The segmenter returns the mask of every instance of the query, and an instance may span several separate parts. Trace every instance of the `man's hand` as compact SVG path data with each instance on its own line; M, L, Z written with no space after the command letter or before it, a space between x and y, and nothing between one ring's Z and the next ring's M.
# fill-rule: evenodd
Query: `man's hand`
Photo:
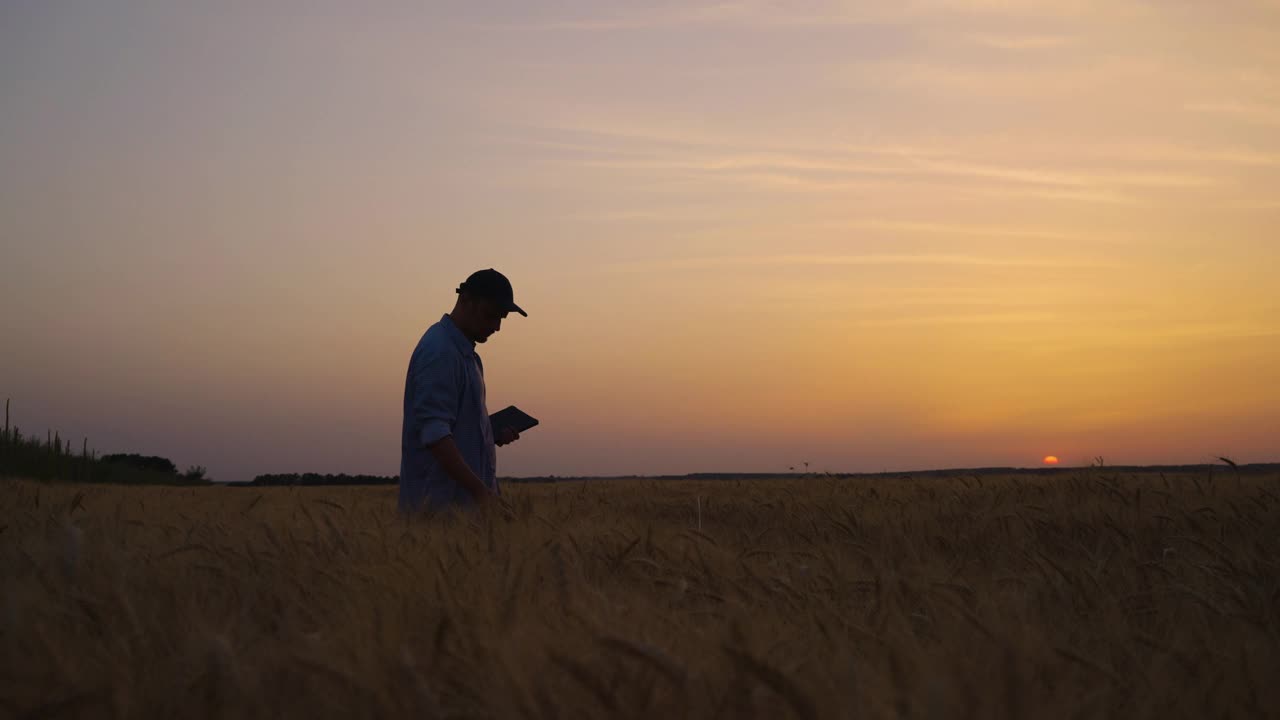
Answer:
M491 492L474 472L466 463L456 445L452 436L447 436L430 447L430 451L439 464L452 479L471 494L478 502L483 500L484 495Z
M484 494L476 498L477 506L482 514L492 517L502 517L508 520L515 519L514 510L507 501L497 494L491 491L487 490Z
M430 447L432 454L453 480L470 493L480 511L486 515L506 517L510 520L514 515L509 505L480 479L465 462L460 453L452 436L447 436Z
M503 427L495 439L495 444L499 446L503 446L511 443L519 439L520 434L511 427Z

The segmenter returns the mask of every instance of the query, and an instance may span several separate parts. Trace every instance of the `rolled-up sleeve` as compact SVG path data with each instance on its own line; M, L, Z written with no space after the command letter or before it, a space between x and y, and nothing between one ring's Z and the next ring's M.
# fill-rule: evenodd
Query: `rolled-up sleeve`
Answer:
M411 374L411 381L414 387L412 409L413 415L419 426L418 439L422 446L429 447L452 434L456 422L460 397L462 392L459 359L454 352L433 352L416 359Z

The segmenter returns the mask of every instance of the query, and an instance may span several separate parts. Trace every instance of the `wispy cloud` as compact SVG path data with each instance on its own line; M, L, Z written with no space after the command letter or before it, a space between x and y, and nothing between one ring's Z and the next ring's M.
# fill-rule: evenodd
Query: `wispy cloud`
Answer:
M1270 167L1280 167L1280 153L1244 147L1227 145L1216 147L1197 144L1176 144L1168 142L1160 143L1147 140L1136 140L1122 143L1109 142L1104 145L1082 148L1081 152L1094 152L1104 154L1121 160L1203 165L1218 165L1265 168Z
M878 3L810 3L808 7L773 3L740 1L736 2L703 3L691 2L664 6L639 3L625 5L612 11L596 9L578 16L530 22L526 28L533 30L568 31L582 32L632 30L698 26L737 26L770 29L847 26L904 22L921 14L923 2L905 2L894 8Z
M1126 190L1201 189L1222 184L1220 177L1182 172L1142 172L1103 170L1061 170L997 165L960 159L941 160L936 154L918 155L908 150L881 154L875 158L859 157L859 153L716 153L685 152L669 154L656 149L646 156L565 158L563 162L582 167L646 173L680 173L717 182L732 182L785 191L846 192L895 185L930 184L961 192L1005 192L1027 196L1105 203L1127 203L1135 201Z
M1133 186L1138 187L1205 187L1219 183L1217 179L1202 175L1163 173L1140 173L1107 171L1075 172L992 165L974 162L962 163L920 160L922 169L942 174L996 179L1028 184L1073 187Z
M694 270L728 267L855 266L907 266L911 265L984 267L999 268L1088 268L1119 267L1118 264L1101 261L1072 259L995 257L954 254L851 254L833 255L811 254L772 254L761 255L717 256L644 260L605 264L602 269L614 272L642 272L672 270Z
M1060 314L1049 312L1011 312L958 313L931 315L917 315L889 318L870 318L859 320L855 324L862 327L877 328L946 325L1030 324L1037 325L1055 321L1060 318Z
M638 5L610 13L598 13L575 17L537 21L529 24L527 29L538 30L591 32L642 29L739 22L748 22L759 17L748 3L729 3L703 4L691 3L666 7L649 7Z
M1035 184L1019 184L1008 181L997 182L966 179L956 175L940 176L904 171L893 174L873 174L864 178L823 178L797 173L759 171L720 173L691 172L663 176L660 181L652 177L646 186L651 190L673 194L737 187L762 191L803 195L813 197L879 193L896 190L910 190L950 197L980 196L1008 199L1036 199L1060 202L1111 205L1135 205L1141 201L1132 195L1108 188L1060 187Z
M1211 322L1189 325L1182 325L1154 332L1151 336L1174 340L1221 339L1254 339L1280 337L1280 328L1240 322Z
M1044 50L1064 47L1072 44L1075 40L1069 36L1059 35L977 35L970 38L973 43L982 46L1001 50L1018 51Z
M1031 137L932 139L924 142L888 137L853 143L836 137L829 141L735 131L720 131L675 120L618 119L594 115L588 111L540 121L492 140L559 151L566 162L628 170L739 171L761 172L768 176L810 172L856 176L940 176L979 178L1012 183L1082 189L1203 189L1221 185L1229 176L1207 166L1280 167L1280 153L1258 148L1162 143L1147 139L1123 142L1109 138L1071 147L1070 154L1057 144ZM796 185L795 178L767 177L778 185ZM1002 156L1022 156L1022 163L992 162ZM829 176L810 179L828 182L834 179Z
M1280 100L1275 104L1266 104L1246 103L1234 101L1218 101L1186 104L1185 109L1192 112L1223 116L1246 122L1270 126L1280 125Z
M1082 235L1035 228L1025 228L975 225L967 223L955 223L951 224L896 220L864 220L848 222L806 223L802 227L818 229L837 230L884 230L894 232L917 234L935 234L974 237L1050 240L1060 241L1083 240Z
M586 166L641 170L687 170L711 172L754 172L823 171L848 174L902 174L908 168L900 164L874 164L829 156L807 156L773 153L755 153L738 155L699 156L695 154L666 157L657 157L652 154L643 159L587 159L580 163Z
M763 158L785 161L789 158L799 158L798 162L824 162L813 157L944 157L954 153L940 144L929 145L884 138L857 142L848 138L814 139L796 135L726 129L672 118L637 118L617 113L602 114L596 107L558 106L554 114L545 114L524 124L513 125L507 133L484 135L485 140L592 154L627 155L670 160L672 151L702 150L706 153L719 153L715 162L758 162Z
M1156 60L1137 55L1112 54L1076 56L1052 64L982 63L963 61L937 54L915 57L897 56L870 61L863 59L848 64L838 72L840 80L851 89L882 88L896 92L936 98L962 98L967 101L1002 99L1026 101L1065 101L1074 96L1095 96L1121 88L1143 84L1148 88L1159 87L1167 76L1167 66Z
M1159 12L1153 5L1133 0L1039 0L1035 2L1015 2L988 0L900 0L894 3L865 0L790 3L738 0L733 2L656 4L631 3L619 5L590 4L582 13L556 18L532 20L522 24L525 29L586 32L709 26L739 26L776 30L915 23L920 24L955 22L957 18L1051 18L1059 20L1078 18L1097 18L1127 19L1148 17Z

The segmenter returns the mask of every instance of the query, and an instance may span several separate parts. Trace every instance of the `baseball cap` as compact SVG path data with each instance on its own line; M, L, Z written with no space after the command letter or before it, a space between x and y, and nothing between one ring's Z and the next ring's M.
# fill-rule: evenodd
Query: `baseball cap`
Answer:
M466 293L474 296L495 300L508 312L516 312L527 318L527 313L514 302L512 285L504 275L494 269L490 268L472 273L456 290L458 294Z

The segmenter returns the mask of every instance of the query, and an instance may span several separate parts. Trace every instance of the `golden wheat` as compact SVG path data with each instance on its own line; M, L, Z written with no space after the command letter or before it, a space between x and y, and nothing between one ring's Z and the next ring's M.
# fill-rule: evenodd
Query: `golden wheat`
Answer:
M102 717L768 717L1127 717L1275 716L1280 706L1280 477L1242 473L1209 477L1136 474L1119 478L1093 470L1047 477L871 478L722 481L601 481L505 487L515 517L444 516L408 521L395 513L394 488L146 488L5 481L0 487L0 715Z

